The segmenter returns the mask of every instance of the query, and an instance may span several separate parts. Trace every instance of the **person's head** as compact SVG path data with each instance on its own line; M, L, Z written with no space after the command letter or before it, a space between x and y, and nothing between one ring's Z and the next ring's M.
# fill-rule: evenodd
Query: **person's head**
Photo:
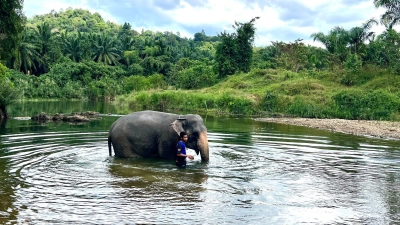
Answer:
M186 132L181 132L180 135L180 139L185 142L187 141L188 137Z

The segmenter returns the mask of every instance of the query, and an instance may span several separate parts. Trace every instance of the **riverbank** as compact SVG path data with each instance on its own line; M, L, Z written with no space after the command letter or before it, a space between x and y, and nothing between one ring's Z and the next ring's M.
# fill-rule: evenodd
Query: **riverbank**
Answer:
M393 139L400 140L400 122L385 121L367 120L355 120L333 119L325 119L303 118L258 118L257 121L270 122L293 125L310 127L323 130L327 130L333 132L338 132L362 136L371 136L379 138L388 139Z

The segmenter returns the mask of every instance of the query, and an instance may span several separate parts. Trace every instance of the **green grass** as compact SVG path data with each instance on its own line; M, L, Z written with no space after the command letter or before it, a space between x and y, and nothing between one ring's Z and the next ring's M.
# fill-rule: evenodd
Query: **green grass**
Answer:
M396 88L400 86L400 77L367 68L366 71L359 71L362 81L351 84L342 81L348 74L341 72L320 72L314 71L297 73L285 70L255 69L247 73L238 74L229 76L214 86L196 90L151 90L136 92L123 96L119 96L116 101L122 104L128 104L132 107L140 109L167 110L182 110L192 112L203 112L246 115L247 116L269 116L279 114L288 116L314 118L334 118L357 119L396 120L400 114L400 91Z

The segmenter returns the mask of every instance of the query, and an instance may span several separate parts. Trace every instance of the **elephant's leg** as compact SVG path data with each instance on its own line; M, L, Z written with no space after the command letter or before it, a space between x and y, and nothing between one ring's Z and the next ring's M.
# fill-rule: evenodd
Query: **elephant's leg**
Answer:
M160 141L158 145L158 155L163 158L167 158L171 159L175 158L175 146L169 141Z
M137 158L141 156L137 154L133 145L125 138L114 138L116 139L112 139L112 143L116 157L127 158Z

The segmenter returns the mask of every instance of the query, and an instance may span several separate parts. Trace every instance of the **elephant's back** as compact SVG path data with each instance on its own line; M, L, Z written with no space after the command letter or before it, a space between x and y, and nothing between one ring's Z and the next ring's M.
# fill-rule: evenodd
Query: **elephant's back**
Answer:
M169 126L179 115L169 113L165 113L156 111L141 111L139 112L134 112L121 117L113 123L110 129L110 133L113 130L118 129L119 131L123 130L140 129L143 133L150 128L154 131L158 127Z

